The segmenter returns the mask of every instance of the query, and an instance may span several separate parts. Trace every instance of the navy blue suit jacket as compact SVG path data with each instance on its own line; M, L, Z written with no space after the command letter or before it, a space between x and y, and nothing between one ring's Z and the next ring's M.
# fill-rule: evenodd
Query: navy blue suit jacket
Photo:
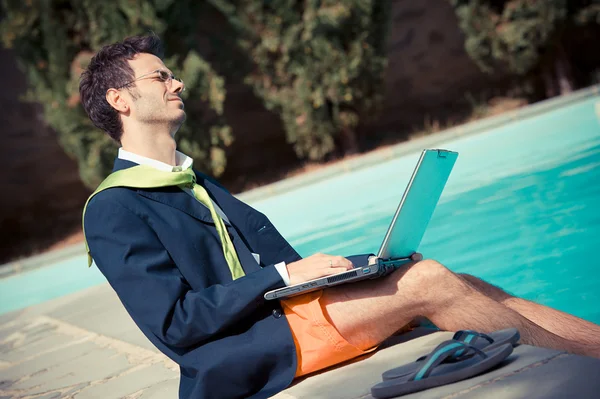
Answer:
M84 221L86 239L96 264L106 277L135 323L157 348L180 365L181 376L179 398L265 398L273 395L290 385L296 370L296 353L291 331L278 301L264 301L263 294L268 290L286 286L273 264L283 261L289 263L302 259L278 232L266 216L235 198L216 182L197 172L197 184L202 184L231 221L227 226L246 276L233 281L223 253L222 246L208 209L177 187L154 189L111 188L96 194L88 204ZM116 159L114 171L137 165L129 161ZM366 263L366 255L352 258L355 263ZM261 264L257 264L251 252L260 254Z

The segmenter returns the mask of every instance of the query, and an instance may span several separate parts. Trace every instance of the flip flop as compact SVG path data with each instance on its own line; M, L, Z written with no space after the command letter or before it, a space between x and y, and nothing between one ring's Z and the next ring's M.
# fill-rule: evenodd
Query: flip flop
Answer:
M509 356L513 350L513 346L509 343L483 351L459 341L450 340L442 343L424 359L421 366L412 373L378 383L371 388L371 395L376 398L390 398L460 381L482 373L497 365ZM459 351L465 353L459 358L463 360L450 363L444 361Z
M460 330L455 333L452 340L466 343L468 345L481 350L488 350L506 344L515 345L520 338L520 334L516 328L509 328L490 333L489 335L470 330ZM394 379L412 373L420 367L426 356L422 356L412 363L409 363L399 367L388 370L382 374L383 380ZM464 352L459 350L450 357L446 358L445 362L449 363L459 361Z

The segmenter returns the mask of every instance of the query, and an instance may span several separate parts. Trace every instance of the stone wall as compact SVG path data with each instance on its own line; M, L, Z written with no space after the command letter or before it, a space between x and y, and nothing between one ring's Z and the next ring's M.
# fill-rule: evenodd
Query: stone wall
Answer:
M3 49L0 53L0 71L4 79L4 89L0 93L2 133L2 145L0 149L0 232L3 244L0 253L0 264L17 255L43 249L67 235L79 229L81 209L89 192L79 181L76 163L65 155L57 143L55 132L45 126L38 108L30 104L18 103L17 98L26 88L24 77L17 68L13 53ZM490 83L489 78L482 74L468 57L463 48L463 37L458 27L454 13L447 0L424 0L420 1L398 0L393 2L392 25L388 43L389 55L384 110L380 118L361 128L369 136L376 138L380 132L395 132L396 139L402 139L412 127L422 125L426 116L443 117L455 111L456 104L464 101L465 92L478 90ZM233 128L236 140L229 150L229 166L221 181L234 191L247 185L249 181L264 182L281 176L298 164L293 151L286 143L281 123L275 115L265 110L249 88L239 83L228 83L225 110L228 121Z

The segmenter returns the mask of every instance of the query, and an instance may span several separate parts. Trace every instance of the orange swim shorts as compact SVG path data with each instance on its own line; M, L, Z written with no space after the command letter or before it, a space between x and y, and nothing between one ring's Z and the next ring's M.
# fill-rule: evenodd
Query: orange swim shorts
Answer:
M364 351L349 343L326 318L324 309L320 302L322 291L317 291L280 301L292 332L297 354L297 363L296 378L308 374L371 352L377 348Z

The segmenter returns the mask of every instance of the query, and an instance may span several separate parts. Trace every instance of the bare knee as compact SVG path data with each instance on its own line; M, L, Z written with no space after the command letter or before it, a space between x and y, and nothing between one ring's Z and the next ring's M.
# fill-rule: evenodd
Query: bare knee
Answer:
M415 263L408 268L400 277L399 283L405 284L408 283L414 284L420 291L430 287L436 290L442 287L446 287L460 283L460 278L441 263L431 259L427 259Z
M435 260L429 259L425 259L416 263L412 266L412 270L422 279L429 281L443 279L448 279L454 276L454 275L449 269L439 262Z
M410 297L419 315L428 316L434 312L443 309L473 291L473 288L469 285L456 274L440 263L434 260L429 259L417 262L411 265L404 270L398 272L397 289L398 294Z

